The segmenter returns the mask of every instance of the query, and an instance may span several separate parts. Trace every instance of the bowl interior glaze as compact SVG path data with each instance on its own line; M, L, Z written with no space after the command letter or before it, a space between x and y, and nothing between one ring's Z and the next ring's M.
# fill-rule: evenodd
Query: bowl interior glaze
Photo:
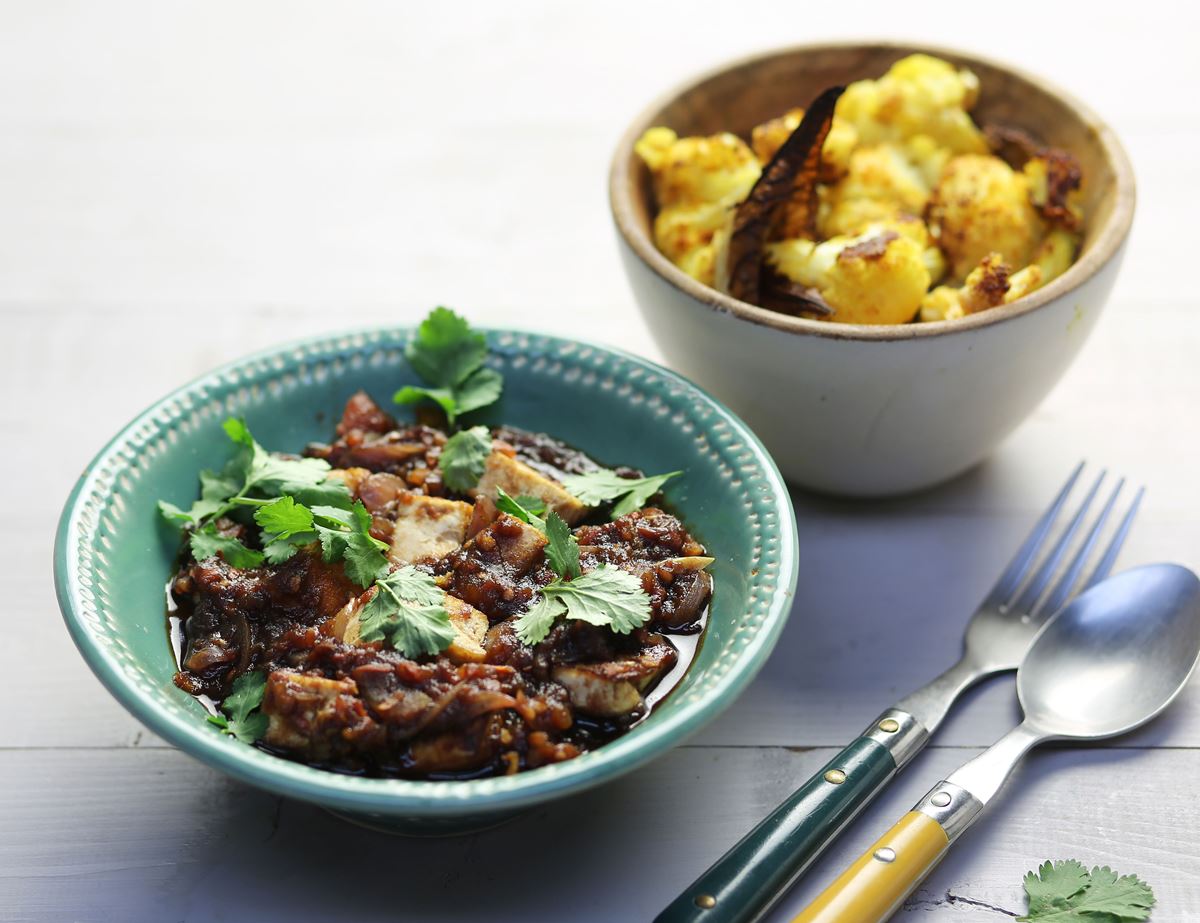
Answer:
M417 381L403 356L408 329L372 329L276 348L223 367L164 398L133 421L100 452L79 481L62 515L56 546L54 579L67 626L88 663L116 698L154 732L208 763L248 783L383 823L432 827L477 826L515 809L607 780L663 751L726 707L765 661L789 612L797 574L795 525L787 491L771 459L748 429L718 403L678 376L643 360L609 349L532 334L490 331L490 364L506 376L503 399L469 422L506 423L550 433L610 464L627 463L650 471L687 470L665 491L671 507L716 557L709 628L696 660L679 687L628 735L579 759L512 776L463 782L430 782L371 779L326 772L277 758L214 732L197 702L172 684L174 663L165 628L164 591L179 540L155 512L159 497L184 505L195 497L198 470L221 465L229 452L219 424L228 415L244 415L259 441L270 449L297 451L310 440L329 439L347 396L362 387L385 404L395 388Z

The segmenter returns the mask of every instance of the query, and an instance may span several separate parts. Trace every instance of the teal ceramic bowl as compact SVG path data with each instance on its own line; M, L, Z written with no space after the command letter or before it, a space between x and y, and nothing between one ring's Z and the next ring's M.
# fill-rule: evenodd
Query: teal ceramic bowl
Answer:
M459 782L406 781L341 775L278 758L218 733L205 721L201 706L171 682L175 666L165 627L164 590L179 544L155 511L159 497L183 504L195 497L197 470L220 459L226 442L219 425L229 415L244 415L259 440L270 449L298 449L311 440L328 438L348 396L360 387L384 401L397 387L417 380L402 354L410 329L370 329L279 347L224 366L160 400L124 428L93 460L68 499L57 533L54 581L68 628L88 664L113 695L149 729L193 756L253 786L317 804L370 825L401 832L453 832L486 826L532 805L604 783L661 754L709 721L736 698L767 659L788 616L797 577L796 530L788 492L770 456L743 423L711 397L672 372L616 350L532 334L491 330L489 363L505 375L502 401L478 415L478 422L507 423L553 434L607 462L631 464L650 471L686 470L665 492L671 507L713 554L714 595L705 637L689 673L648 719L623 737L576 759L511 776Z

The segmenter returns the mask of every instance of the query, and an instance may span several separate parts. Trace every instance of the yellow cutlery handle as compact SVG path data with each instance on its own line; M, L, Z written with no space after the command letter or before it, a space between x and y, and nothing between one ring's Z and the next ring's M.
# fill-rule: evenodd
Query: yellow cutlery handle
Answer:
M946 832L936 819L914 810L906 815L791 922L794 923L882 923L890 918L904 900L937 863L951 844Z

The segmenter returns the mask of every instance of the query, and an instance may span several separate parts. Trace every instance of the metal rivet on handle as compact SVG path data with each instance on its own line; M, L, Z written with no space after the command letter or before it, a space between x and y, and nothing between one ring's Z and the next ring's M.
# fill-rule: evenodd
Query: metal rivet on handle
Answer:
M952 799L950 794L944 791L940 791L933 795L930 800L931 804L937 807L945 807L949 805Z
M836 769L832 769L825 773L824 776L825 781L835 785L839 785L845 782L847 777L844 771Z
M695 897L694 902L697 907L704 909L711 909L716 906L717 901L712 895L706 894L700 894Z
M883 847L873 852L873 857L877 860L886 863L892 863L896 858L896 854L893 848L887 847Z
M900 726L898 721L892 718L888 718L879 722L878 727L881 730L887 733L894 733L898 731Z

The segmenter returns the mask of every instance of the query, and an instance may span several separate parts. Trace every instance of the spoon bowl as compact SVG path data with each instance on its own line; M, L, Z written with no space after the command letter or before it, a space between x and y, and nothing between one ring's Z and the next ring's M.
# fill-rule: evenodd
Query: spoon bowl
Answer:
M1200 659L1200 579L1188 569L1171 563L1136 567L1108 579L1081 594L1047 623L1035 640L1018 673L1018 693L1027 723L1040 737L1103 738L1125 733L1156 717L1180 693Z

